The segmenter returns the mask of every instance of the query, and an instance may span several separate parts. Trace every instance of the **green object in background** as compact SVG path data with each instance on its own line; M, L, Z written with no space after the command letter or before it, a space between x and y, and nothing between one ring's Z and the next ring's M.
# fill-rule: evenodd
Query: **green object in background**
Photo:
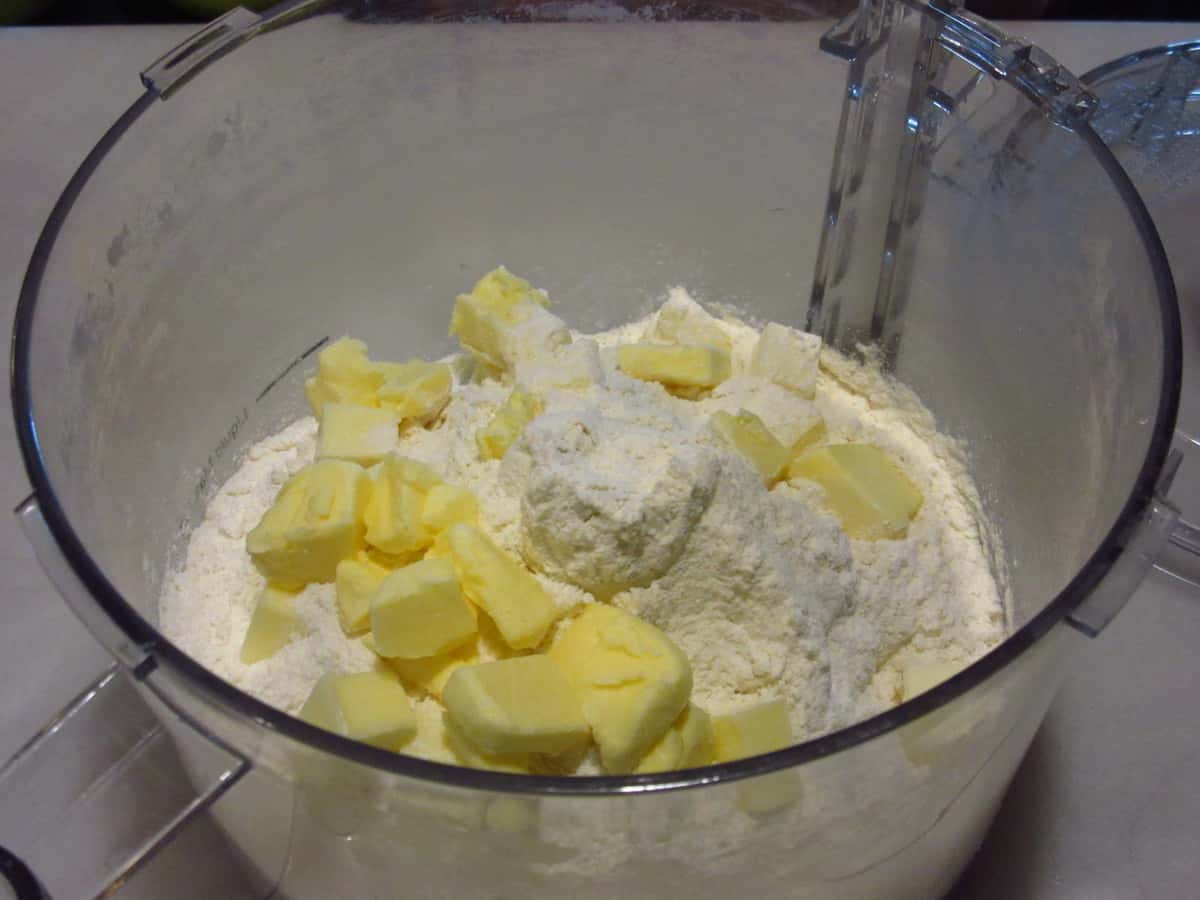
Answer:
M236 6L242 6L255 11L261 11L273 5L279 0L233 0L168 0L169 5L182 12L198 18L211 19L218 17ZM1 7L6 0L0 0Z

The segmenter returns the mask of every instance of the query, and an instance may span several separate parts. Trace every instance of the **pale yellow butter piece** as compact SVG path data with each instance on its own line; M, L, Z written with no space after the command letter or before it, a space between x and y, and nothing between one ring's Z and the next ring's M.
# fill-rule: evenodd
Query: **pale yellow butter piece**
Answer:
M542 412L543 404L539 398L518 386L511 393L504 403L495 413L486 425L479 429L476 434L476 442L482 458L489 459L502 458L509 448L520 436L526 425Z
M444 533L453 563L463 591L470 600L490 616L507 644L514 649L531 649L541 642L550 626L559 617L559 611L550 597L532 575L491 541L477 526L461 523L452 526Z
M839 444L812 448L794 458L787 468L788 479L802 478L817 482L824 490L826 503L835 514L848 537L871 540L903 538L923 502L922 495L890 456L878 447L866 444Z
M794 741L786 703L782 700L774 700L730 715L714 716L712 720L714 761L727 762L775 751L790 746ZM739 783L736 795L738 807L750 813L763 814L770 813L796 801L799 795L799 784L794 771L782 770Z
M300 718L312 724L352 739L390 750L396 750L415 737L417 729L416 717L406 693L397 676L384 670L348 675L327 674L321 677L299 713Z
M729 378L731 373L730 355L728 351L708 346L690 345L664 345L643 343L621 345L617 349L617 362L620 369L628 375L641 380L657 382L672 388L711 388Z
M722 411L715 412L710 420L713 430L750 462L757 471L765 484L770 485L778 479L791 456L791 450L780 443L758 416L744 409L735 415Z
M247 665L271 657L296 637L303 635L306 630L304 622L294 607L295 592L268 585L258 596L239 654L240 661Z
M339 561L336 569L335 588L339 622L345 635L356 635L370 628L370 602L372 596L389 573L388 569L360 555L360 558Z
M347 337L343 337L324 348L318 355L318 371L316 376L308 379L305 385L306 395L315 416L320 417L326 402L339 402L370 406L378 405L377 391L383 380L382 375L368 359L366 343Z
M827 427L823 419L819 417L795 439L790 449L793 457L825 440L828 436Z
M342 460L320 460L300 470L284 484L271 507L246 538L246 548L259 571L270 581L283 587L297 587L310 582L330 582L334 580L338 562L354 556L363 536L362 517L371 490L370 480L361 466Z
M729 352L732 348L732 341L718 320L710 314L683 289L676 287L669 290L668 298L659 309L655 319L652 334L657 339L676 344L705 345Z
M751 355L748 369L749 373L768 379L809 399L814 398L819 368L819 359L822 342L821 337L771 322L762 331Z
M375 479L364 511L365 537L368 543L384 552L402 557L411 556L420 553L432 543L434 535L423 523L424 498L426 493L442 481L429 467L415 460L393 454L384 458Z
M502 266L485 275L469 293L458 296L452 313L449 332L451 336L457 336L464 347L487 364L499 370L509 369L521 360L534 358L540 354L570 343L570 334L564 323L545 309L548 303L545 293L535 289L526 281L514 275Z
M489 753L464 735L447 712L443 715L444 740L458 763L467 767L521 774L529 774L534 755L527 753L499 754Z
M557 662L546 654L517 657L458 668L450 677L442 694L448 718L464 737L487 753L500 756L523 753L560 753L586 742L590 728L582 713L579 698Z
M658 742L644 755L635 768L635 773L651 773L703 766L713 762L713 734L710 716L701 708L689 703Z
M933 688L952 677L965 667L962 662L937 662L929 661L909 664L901 669L901 700L907 701Z
M547 653L560 664L582 699L584 718L588 721L599 749L603 766L610 773L629 773L671 726L687 704L692 688L692 671L686 656L661 630L614 606L590 603L578 617L562 629Z
M477 633L476 616L461 592L452 563L446 559L428 559L416 562L388 574L372 597L370 608L371 629L376 650L381 656L408 659L432 657L470 641Z
M909 761L920 766L955 766L972 753L971 738L979 717L978 708L966 706L960 701L952 701L899 728L898 733L902 749ZM908 701L930 690L955 675L968 665L963 662L940 662L927 660L913 662L902 666L900 700Z
M477 520L479 511L477 500L472 492L461 486L445 484L438 484L429 489L424 498L421 515L421 524L436 535L456 523L473 523Z
M477 642L470 642L431 657L413 659L391 658L384 658L406 684L435 698L440 700L446 683L455 670L463 666L478 663L480 659Z
M735 713L712 717L713 743L714 758L716 762L727 762L775 751L792 745L793 739L786 701L773 700Z
M373 465L397 447L399 432L399 417L391 410L338 402L325 402L321 416L317 441L317 457L343 459L365 466Z
M377 392L380 406L394 411L400 418L427 422L436 417L445 407L450 399L453 383L451 367L444 363L434 363L415 359L402 363L375 363L377 369L383 373L384 379Z

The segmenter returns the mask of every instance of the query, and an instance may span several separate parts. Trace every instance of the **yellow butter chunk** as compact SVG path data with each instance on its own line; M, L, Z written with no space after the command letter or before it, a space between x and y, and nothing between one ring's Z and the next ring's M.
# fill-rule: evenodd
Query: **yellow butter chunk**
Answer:
M421 524L436 535L456 523L474 523L478 517L478 503L474 495L467 489L460 486L445 484L439 484L430 488L424 497L421 515Z
M730 715L714 716L712 720L714 760L719 763L732 761L783 749L794 742L786 703L782 700L774 700ZM794 802L800 793L795 771L783 770L760 776L740 783L736 794L738 807L750 813L763 814L772 812Z
M824 420L818 417L809 427L802 432L792 445L791 450L793 457L825 440L828 435L827 428Z
M570 335L563 322L547 311L548 300L544 292L535 289L526 281L514 275L502 266L485 275L469 293L457 296L448 334L458 337L463 346L487 364L498 369L510 368L519 360L532 358L542 352L571 343Z
M746 410L741 410L735 415L722 411L715 412L709 421L715 432L749 461L759 474L765 484L769 485L778 479L791 456L791 451L779 442L758 416Z
M906 701L926 692L952 677L964 668L964 664L960 662L931 662L912 663L903 667L901 671L902 682L901 699Z
M388 569L362 557L339 562L336 569L335 586L339 622L345 635L353 635L368 630L370 626L370 602L372 596L389 573Z
M537 654L461 667L452 674L444 688L443 699L449 720L467 739L487 753L497 755L520 753L560 753L587 741L589 726L582 713L580 700L558 663L547 655Z
M542 412L543 407L541 399L518 386L512 392L503 405L499 408L486 425L477 431L476 440L481 456L486 459L501 458L520 436L526 425Z
M768 379L809 399L814 398L819 366L819 359L822 342L820 337L775 323L769 323L762 331L750 358L748 370L750 374Z
M712 718L714 759L718 762L728 762L785 748L794 742L786 703L782 700L774 700L735 713Z
M676 287L669 290L668 298L659 309L653 327L653 336L660 340L677 344L706 345L727 351L731 350L732 342L719 320L710 314L683 289Z
M478 663L480 659L476 642L470 642L431 657L413 659L393 658L382 658L400 677L405 684L440 700L446 683L455 670L463 666Z
M373 465L397 447L399 418L392 410L331 401L324 404L317 439L317 457L343 459L365 466Z
M687 705L692 686L692 671L686 656L661 630L616 607L590 603L578 617L560 632L548 652L561 666L583 701L583 715L590 725L605 769L611 773L629 773L670 727Z
M639 343L622 345L617 348L617 362L622 371L637 379L657 382L669 387L684 388L711 388L728 379L731 373L730 355L727 351L709 346L665 345Z
M295 587L311 582L330 582L334 580L337 565L341 560L353 557L364 535L361 520L371 490L369 477L360 465L341 460L320 460L300 470L284 484L271 507L246 538L246 548L259 571L271 581L283 587Z
M249 664L271 657L296 637L303 635L306 629L302 619L294 608L295 593L268 585L259 595L241 647L239 658L242 663Z
M689 703L667 731L642 758L634 769L635 773L653 773L702 766L713 762L713 736L711 718L703 709Z
M902 538L923 503L922 495L890 456L878 447L866 444L841 444L811 448L798 456L788 465L788 479L802 478L817 482L824 490L826 503L835 514L849 537L870 540Z
M412 360L402 363L375 363L376 367L384 376L377 393L380 406L392 410L402 419L414 419L425 422L437 416L448 402L452 391L453 380L450 366L444 363L433 363L422 360Z
M466 767L521 774L529 774L534 757L527 753L492 754L477 745L462 733L447 712L443 717L444 739L456 762Z
M432 543L434 535L423 523L424 496L434 486L441 483L441 479L427 466L415 460L396 455L389 455L381 462L364 511L365 537L369 544L387 553L404 557L420 553Z
M491 541L478 527L470 524L455 524L444 533L452 561L463 591L470 600L490 616L506 643L514 649L530 649L541 642L550 626L558 617L559 611L550 597L532 575Z
M384 657L415 659L434 656L470 641L477 633L476 616L461 592L452 563L446 559L429 559L419 561L392 572L383 581L372 597L370 607L370 623L376 651Z
M318 356L318 371L316 376L307 380L305 385L306 395L314 414L320 418L326 402L339 402L370 406L377 405L377 391L383 380L383 376L367 358L367 345L361 341L344 336L323 349Z
M344 736L386 749L395 750L411 740L417 732L416 718L410 702L397 676L385 671L372 671L353 675L326 674L319 679L299 713L300 718L314 725Z

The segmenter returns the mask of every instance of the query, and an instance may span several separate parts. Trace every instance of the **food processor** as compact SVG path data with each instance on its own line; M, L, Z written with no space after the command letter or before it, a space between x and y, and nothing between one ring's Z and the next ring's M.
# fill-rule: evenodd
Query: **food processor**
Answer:
M1042 51L947 3L868 0L822 38L823 58L799 39L791 4L632 8L587 4L455 5L415 22L402 4L297 2L258 14L235 8L145 71L146 91L104 136L67 187L36 247L18 308L13 355L14 415L34 492L17 513L50 578L116 663L0 771L2 871L20 873L20 889L62 897L106 895L200 811L212 809L263 892L289 897L728 896L936 897L947 890L976 849L1073 656L1109 623L1168 542L1188 546L1194 532L1165 497L1182 454L1172 447L1181 368L1179 316L1161 243L1136 191L1089 121L1094 97ZM565 318L591 331L629 320L673 283L728 301L754 318L809 328L846 353L876 353L967 449L987 517L1000 533L994 566L1008 597L1009 639L945 683L883 714L791 748L737 762L652 776L527 777L441 765L350 742L272 709L199 667L155 629L158 591L184 536L246 448L301 413L301 382L326 338L365 333L383 357L439 356L454 349L444 330L448 302L466 279L501 262L547 289ZM797 120L791 98L837 77L845 89L828 122ZM798 132L828 129L828 158L797 158ZM116 801L139 789L136 812Z

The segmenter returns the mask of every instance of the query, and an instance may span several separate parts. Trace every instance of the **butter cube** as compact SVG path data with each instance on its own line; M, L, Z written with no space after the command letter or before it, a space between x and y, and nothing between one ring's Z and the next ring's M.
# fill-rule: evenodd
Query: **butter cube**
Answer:
M901 746L905 755L914 765L951 767L959 764L972 753L972 737L976 734L980 715L978 707L967 706L960 702L950 702L901 727L898 733ZM940 662L927 660L909 663L901 668L901 701L908 701L937 686L965 668L966 662Z
M376 650L381 656L414 659L434 656L470 641L477 633L476 616L461 593L452 563L444 558L419 561L393 572L385 578L371 599L370 622Z
M389 573L389 569L360 556L360 558L340 561L336 567L335 586L339 622L345 635L356 635L370 628L370 602L372 596Z
M240 661L245 664L251 664L272 656L296 637L303 635L306 629L303 621L294 608L295 593L268 585L258 596L239 654Z
M901 669L901 700L906 701L926 692L952 677L964 668L964 664L960 662L942 662L929 661L910 664Z
M442 694L449 719L467 739L487 753L498 755L518 753L560 753L586 742L590 730L581 710L580 700L557 662L548 655L522 656L459 668L450 677Z
M388 455L381 464L364 511L365 536L368 543L382 551L402 557L411 556L421 552L431 544L434 536L422 521L425 494L442 480L429 467L417 461L396 455Z
M681 287L670 288L667 299L660 308L655 319L652 334L656 339L669 343L708 346L729 352L732 348L732 341L718 320L710 314Z
M703 766L713 762L713 735L711 717L702 709L689 702L664 735L641 759L634 771L638 773L651 773Z
M423 422L428 422L437 416L448 403L452 390L453 380L450 366L444 363L434 363L415 359L404 363L376 363L377 369L383 373L384 379L377 393L380 406L392 410L402 419L413 419Z
M570 334L564 323L545 309L549 302L545 293L535 289L525 280L513 275L502 266L480 279L470 294L458 295L452 315L449 334L458 337L463 346L488 365L501 370L511 369L518 361L531 359L572 342Z
M468 599L490 616L507 644L514 649L531 649L541 642L550 626L558 618L559 610L532 574L498 547L475 525L461 523L452 526L444 533L461 586Z
M819 367L819 358L822 342L820 337L775 323L769 323L762 331L751 356L748 370L751 374L766 378L809 399L814 398Z
M321 677L299 713L301 719L332 732L385 749L396 750L415 737L417 729L416 717L402 685L396 675L383 671L373 671L352 675L327 674Z
M766 753L785 748L794 742L786 703L782 700L775 700L729 715L712 717L714 758L716 762L726 762ZM736 796L738 807L750 813L763 814L775 811L794 802L799 797L799 784L794 771L783 770L767 774L739 783Z
M284 484L271 507L246 538L247 550L258 570L272 582L284 587L298 587L310 582L334 581L337 565L341 560L353 557L362 539L363 531L361 521L370 491L370 480L361 466L342 460L320 460L300 470Z
M477 642L469 642L435 656L413 659L391 658L381 657L400 677L404 684L440 700L446 683L455 670L463 666L480 662ZM373 639L370 645L374 651Z
M824 489L826 503L838 518L846 534L852 538L871 540L903 538L923 502L922 495L888 454L879 448L869 444L841 444L811 448L793 459L787 470L788 479L803 478L814 481Z
M828 435L827 428L824 420L818 417L808 428L801 432L791 446L791 452L793 457L825 440Z
M324 403L317 439L317 457L343 459L365 466L372 465L394 450L398 442L399 417L390 410L332 401Z
M459 764L467 767L519 774L530 774L533 757L529 753L492 754L481 748L463 734L447 712L443 715L444 738L455 759Z
M686 656L661 630L616 607L597 603L588 605L576 619L561 630L548 652L561 666L583 701L583 716L589 723L598 746L603 766L610 773L628 773L663 736L687 705L692 686L692 672Z
M583 338L557 349L551 354L543 354L532 360L518 362L515 368L514 381L533 393L542 393L551 389L583 390L594 384L606 384L606 376L599 347L595 339Z
M482 459L497 459L503 457L509 448L520 436L526 425L542 412L543 406L540 398L527 392L518 385L484 427L476 432L476 440Z
M343 337L324 348L318 355L318 371L316 376L307 380L305 385L306 395L315 415L320 417L326 402L339 402L370 406L377 405L377 391L383 380L382 376L368 360L366 343L347 337Z
M793 739L787 706L784 700L773 700L735 713L712 718L714 758L716 762L727 762L775 751L792 745Z
M439 483L428 490L424 497L421 516L421 522L424 527L435 534L440 533L454 524L462 522L473 523L478 519L478 503L473 493L460 486Z
M748 460L759 474L765 484L769 485L778 479L791 456L791 451L779 442L758 416L743 409L735 415L722 411L715 412L709 420L713 430Z
M665 345L639 343L622 345L617 348L617 362L620 369L630 376L641 380L657 382L671 388L711 388L730 377L731 371L730 355L728 351L707 346L687 345Z

